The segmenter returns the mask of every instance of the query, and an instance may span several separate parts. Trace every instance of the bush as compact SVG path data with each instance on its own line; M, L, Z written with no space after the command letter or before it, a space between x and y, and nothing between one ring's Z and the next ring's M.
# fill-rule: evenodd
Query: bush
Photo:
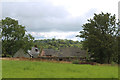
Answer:
M117 65L117 63L112 61L111 64L113 66Z
M81 62L79 60L75 60L71 62L74 64L79 64Z

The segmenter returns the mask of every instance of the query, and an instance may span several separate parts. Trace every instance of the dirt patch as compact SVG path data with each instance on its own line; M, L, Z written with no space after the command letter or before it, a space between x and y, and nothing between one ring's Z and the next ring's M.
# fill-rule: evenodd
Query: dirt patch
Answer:
M23 61L38 61L49 62L62 63L71 63L73 62L61 61L50 60L46 60L37 58L0 58L0 60L10 60Z

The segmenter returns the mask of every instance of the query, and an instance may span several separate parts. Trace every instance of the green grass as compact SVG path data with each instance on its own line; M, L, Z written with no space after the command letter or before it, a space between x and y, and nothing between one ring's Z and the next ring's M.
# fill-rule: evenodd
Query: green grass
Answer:
M2 77L5 78L118 78L118 67L116 66L107 66L87 65L71 64L64 63L60 63L44 62L37 62L25 61L21 61L3 60L2 63L2 71L3 69Z
M0 80L2 79L2 60L0 60Z

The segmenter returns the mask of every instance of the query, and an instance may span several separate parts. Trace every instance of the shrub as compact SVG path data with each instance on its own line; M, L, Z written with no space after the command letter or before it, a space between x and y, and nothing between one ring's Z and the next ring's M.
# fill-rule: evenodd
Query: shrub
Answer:
M71 62L74 64L79 64L81 62L79 60L75 60Z
M112 61L111 64L113 66L117 65L117 63Z

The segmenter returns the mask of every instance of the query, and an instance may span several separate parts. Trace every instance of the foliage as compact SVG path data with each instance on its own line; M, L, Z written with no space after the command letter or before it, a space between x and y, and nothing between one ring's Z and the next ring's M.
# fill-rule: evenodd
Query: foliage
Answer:
M2 27L2 21L0 19L0 58L2 55L2 48L1 50L2 46L2 40L1 42L2 34L1 35ZM2 65L2 60L0 60L0 79L2 79L2 66L1 63Z
M78 41L69 40L65 39L66 40L58 39L52 38L54 39L49 39L39 40L35 40L34 43L38 45L39 48L44 48L49 49L53 48L51 49L59 50L59 48L60 48L63 47L61 48L70 47L77 47L81 48L82 46L80 42Z
M75 60L71 62L74 64L79 64L81 62L79 60Z
M1 42L2 34L2 21L0 19L0 40Z
M117 36L118 42L118 62L120 65L120 32L118 38Z
M109 66L105 65L103 66L99 66L93 65L95 66L89 65L84 65L86 64L82 65L83 64L78 65L66 63L59 63L47 62L37 61L39 62L33 61L16 61L6 60L2 60L2 77L5 78L88 78L87 80L92 80L94 79L89 79L89 78L113 78L118 78L118 66Z
M112 61L111 64L113 66L117 65L118 64Z
M81 27L83 27L83 31L80 31L80 35L77 35L77 37L80 37L84 39L83 41L83 45L84 49L88 49L89 52L92 58L94 58L95 61L101 63L111 63L114 59L116 63L118 59L117 46L118 46L117 43L118 43L117 41L118 31L117 24L115 15L111 16L111 14L109 13L104 14L103 12L100 14L94 14L94 15L93 19L89 19L88 21L89 22L85 24Z
M17 20L7 17L4 19L2 19L2 51L4 56L9 55L13 56L15 52L16 52L21 48L23 48L26 52L33 44L33 42L34 38L29 34L24 34L26 33L25 26L19 25Z

